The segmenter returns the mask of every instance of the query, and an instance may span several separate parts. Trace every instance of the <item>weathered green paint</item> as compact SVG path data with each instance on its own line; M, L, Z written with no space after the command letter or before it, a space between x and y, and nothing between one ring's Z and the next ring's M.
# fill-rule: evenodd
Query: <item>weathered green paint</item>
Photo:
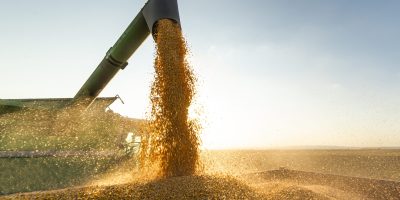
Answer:
M23 109L33 109L52 110L56 110L64 108L69 105L73 99L71 98L48 98L46 99L0 99L0 115L3 114L19 111ZM94 100L89 110L104 110L115 101L119 97L99 97Z
M137 15L115 44L110 48L105 57L75 96L74 101L84 105L89 106L121 68L122 70L128 65L127 61L138 48L150 34L150 33L155 34L153 28L159 19L170 19L180 24L179 14L177 0L149 0L143 8Z
M89 99L88 103L90 104L99 94L104 88L120 69L122 69L127 65L127 61L132 55L148 36L150 33L142 12L139 13L125 31L114 45L107 53L107 54L92 74L74 97L75 100L85 99Z
M114 45L110 50L109 54L115 59L121 62L127 62L127 61L148 36L149 36L150 32L149 30L142 12L140 12L131 23L123 34Z

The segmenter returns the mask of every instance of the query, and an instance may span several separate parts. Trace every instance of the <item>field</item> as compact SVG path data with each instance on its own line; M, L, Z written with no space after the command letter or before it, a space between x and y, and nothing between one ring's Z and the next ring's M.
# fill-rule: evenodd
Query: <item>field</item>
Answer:
M223 172L231 174L243 174L271 170L283 167L289 169L347 176L369 178L400 181L400 150L394 149L391 150L387 149L339 149L337 150L254 150L232 151L211 151L203 153L204 160L208 166L212 166L210 169L215 172Z
M400 193L400 150L378 149L356 149L351 150L274 150L206 151L202 152L202 158L204 165L204 175L148 181L138 177L138 173L129 172L133 165L126 165L115 168L122 163L115 160L100 160L89 163L78 160L74 163L75 171L68 165L64 166L51 163L60 158L36 159L23 159L16 161L1 159L1 183L3 191L14 192L44 190L74 186L78 187L50 192L31 193L26 196L10 196L14 198L29 198L33 197L48 198L62 198L66 199L80 197L84 199L89 198L107 198L158 199L155 197L166 197L182 199L200 199L224 196L231 199L244 199L248 198L265 199L359 199L369 198L376 199L396 199ZM95 169L99 170L96 172L88 169Z

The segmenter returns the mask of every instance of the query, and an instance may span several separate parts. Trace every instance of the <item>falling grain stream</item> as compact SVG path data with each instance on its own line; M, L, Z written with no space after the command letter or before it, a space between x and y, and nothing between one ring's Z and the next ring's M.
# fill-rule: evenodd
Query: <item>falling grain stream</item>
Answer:
M157 43L155 63L155 79L151 87L150 100L152 105L149 126L148 135L142 139L141 160L141 166L145 169L151 169L152 172L156 171L156 176L161 177L170 177L188 175L193 175L196 171L199 157L198 147L199 143L198 132L198 125L195 121L188 118L189 107L195 93L195 77L191 68L186 59L187 49L186 44L181 31L179 25L169 20L160 20L157 26L156 43Z

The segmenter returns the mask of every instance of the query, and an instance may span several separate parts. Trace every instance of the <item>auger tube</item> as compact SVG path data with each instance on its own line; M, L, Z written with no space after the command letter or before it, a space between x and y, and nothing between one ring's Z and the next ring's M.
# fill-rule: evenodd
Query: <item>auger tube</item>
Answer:
M95 70L80 89L75 96L73 102L79 102L79 104L84 104L85 107L89 107L90 105L115 75L120 70L125 68L128 64L128 60L150 34L151 32L154 38L156 34L154 29L157 22L162 19L169 19L174 21L180 25L180 21L177 0L149 0L137 15L113 46L109 50L106 55Z

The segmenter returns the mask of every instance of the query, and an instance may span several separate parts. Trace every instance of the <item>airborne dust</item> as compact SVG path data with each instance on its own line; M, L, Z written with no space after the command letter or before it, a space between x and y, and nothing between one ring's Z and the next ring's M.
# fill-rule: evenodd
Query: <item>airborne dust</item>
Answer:
M397 181L377 181L366 179L323 174L357 175L361 177L379 178L383 177L394 180L399 180L398 168L399 162L389 161L399 158L399 152L363 151L337 151L333 150L321 151L316 150L304 151L293 150L283 151L210 151L210 155L202 154L203 161L212 169L208 169L206 174L200 172L199 136L200 126L196 121L188 117L189 109L196 91L195 86L196 78L186 58L188 50L179 26L171 21L167 20L158 21L156 40L155 78L150 91L151 110L147 125L142 136L139 163L140 171L133 172L144 173L149 177L131 175L132 179L122 184L115 184L116 174L109 177L110 184L97 184L48 192L39 192L9 196L4 199L167 199L367 199L393 199L400 198L400 187ZM72 131L67 131L62 135L69 135L68 140L75 138L83 130L77 129L80 122L70 121L68 115L56 130L64 130L72 127ZM108 130L121 120L108 117L110 121L97 130ZM114 137L106 140L107 134L103 136L83 126L88 133L101 140L112 141ZM92 149L106 149L113 145L106 145L98 147L93 145L105 142L96 141L86 145ZM321 174L283 169L271 170L281 166L301 170L320 172ZM215 175L215 171L224 173L235 174L235 177L224 175ZM7 128L10 120L6 120L7 123L0 123L0 127ZM18 143L9 142L10 149L14 148ZM81 148L84 144L76 143L73 148ZM43 130L39 130L34 138L39 138ZM17 130L18 135L23 135L25 131ZM16 141L14 134L12 138L6 141ZM345 165L349 174L343 173ZM214 165L210 159L222 165ZM0 138L0 143L5 137L4 133ZM376 175L372 176L370 171L376 171ZM95 125L104 120L96 120ZM18 123L18 120L11 120L12 123ZM30 118L31 114L23 116ZM67 149L73 149L70 145ZM392 163L385 165L381 163Z

